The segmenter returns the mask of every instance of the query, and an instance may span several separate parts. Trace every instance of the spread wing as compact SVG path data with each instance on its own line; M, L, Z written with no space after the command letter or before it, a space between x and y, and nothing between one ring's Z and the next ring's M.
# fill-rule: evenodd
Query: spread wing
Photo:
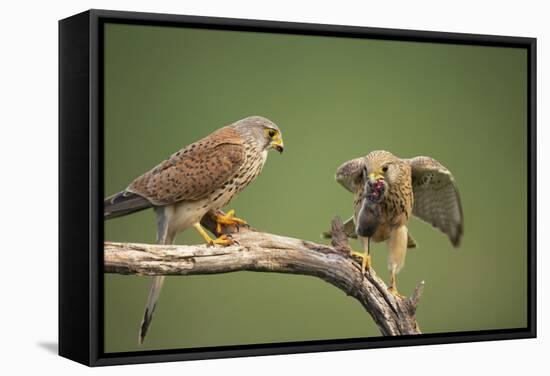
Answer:
M139 177L130 184L126 191L135 193L145 198L155 205L167 205L184 200L198 200L205 197L224 184L234 176L242 165L245 158L245 151L239 136L233 129L226 127L187 147L174 154L169 158L148 172Z
M453 175L442 165L434 159L422 156L406 160L411 166L414 201L413 214L437 228L447 235L454 247L459 247L463 234L463 213L459 193L455 183Z
M357 187L361 184L363 176L363 171L366 164L364 157L360 157L355 159L348 161L342 164L337 170L335 176L336 181L349 191L353 193L356 191Z

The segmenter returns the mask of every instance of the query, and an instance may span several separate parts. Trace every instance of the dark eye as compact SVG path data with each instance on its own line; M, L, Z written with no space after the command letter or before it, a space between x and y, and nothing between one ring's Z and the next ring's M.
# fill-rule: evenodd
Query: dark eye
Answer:
M384 166L382 169L382 170L384 173L388 171L388 166Z
M269 137L273 138L277 133L275 130L271 129L268 132Z

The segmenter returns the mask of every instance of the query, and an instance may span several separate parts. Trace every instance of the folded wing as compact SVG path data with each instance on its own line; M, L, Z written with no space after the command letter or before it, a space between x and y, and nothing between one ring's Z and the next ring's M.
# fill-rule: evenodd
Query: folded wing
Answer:
M156 206L169 205L184 200L199 200L225 184L239 171L245 159L245 151L241 141L232 129L222 128L211 135L208 139L204 139L192 144L172 155L170 159L166 160L148 172L139 177L130 184L126 191L135 193L145 198Z

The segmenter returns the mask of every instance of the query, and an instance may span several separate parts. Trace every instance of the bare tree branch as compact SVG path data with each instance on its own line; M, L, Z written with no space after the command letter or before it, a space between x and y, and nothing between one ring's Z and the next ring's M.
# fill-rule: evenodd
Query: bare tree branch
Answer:
M415 318L415 311L425 283L420 283L411 298L397 298L389 292L387 286L372 269L362 276L359 262L350 258L347 238L342 229L342 221L336 217L332 224L332 246L261 232L246 228L237 229L233 228L225 229L223 233L228 233L239 243L226 247L209 247L205 245L159 245L105 242L104 249L105 272L110 273L146 275L187 275L225 273L239 271L275 272L305 275L317 277L337 287L350 296L358 300L375 321L383 336L421 334ZM215 227L212 218L205 217L202 223L213 231Z

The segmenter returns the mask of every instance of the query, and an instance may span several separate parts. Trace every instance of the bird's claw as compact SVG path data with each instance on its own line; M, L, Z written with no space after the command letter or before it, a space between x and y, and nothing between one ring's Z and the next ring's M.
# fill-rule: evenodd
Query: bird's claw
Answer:
M371 269L371 256L353 251L351 251L350 254L351 258L356 257L361 259L361 272L364 277L365 272Z
M216 239L212 239L208 242L208 246L214 246L216 245L227 246L239 243L235 240L230 237L232 236L227 235L223 234L225 235L222 235Z
M248 226L248 224L245 220L238 218L234 216L235 212L234 210L230 210L225 214L216 214L216 231L218 234L222 233L222 226L235 226L238 230L242 226Z

